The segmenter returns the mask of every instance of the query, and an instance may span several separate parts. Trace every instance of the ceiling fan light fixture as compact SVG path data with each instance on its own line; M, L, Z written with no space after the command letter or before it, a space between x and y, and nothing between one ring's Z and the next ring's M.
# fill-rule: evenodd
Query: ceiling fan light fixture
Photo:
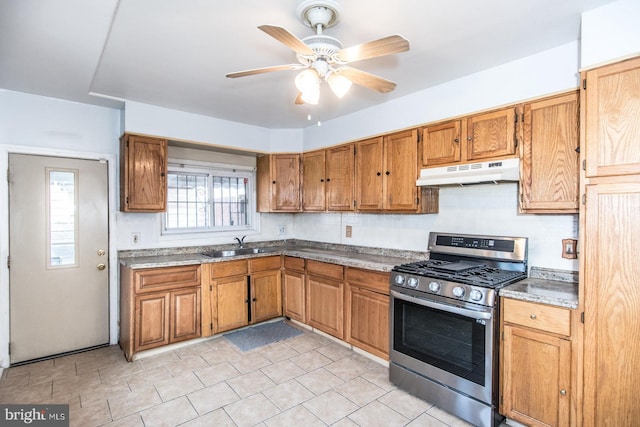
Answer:
M351 89L352 83L349 79L344 76L340 75L341 74L332 73L328 78L327 82L331 89L334 94L340 99L342 99L346 93Z
M296 76L295 81L296 88L298 89L301 94L301 99L306 103L314 105L318 104L320 92L320 80L317 72L313 69L310 68L303 71Z

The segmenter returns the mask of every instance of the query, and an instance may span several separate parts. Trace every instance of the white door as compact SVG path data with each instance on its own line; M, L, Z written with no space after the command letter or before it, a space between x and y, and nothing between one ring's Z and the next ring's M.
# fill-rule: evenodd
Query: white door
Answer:
M15 363L109 343L108 247L108 193L107 164L98 161L31 155L9 154L9 180L10 334L10 362Z

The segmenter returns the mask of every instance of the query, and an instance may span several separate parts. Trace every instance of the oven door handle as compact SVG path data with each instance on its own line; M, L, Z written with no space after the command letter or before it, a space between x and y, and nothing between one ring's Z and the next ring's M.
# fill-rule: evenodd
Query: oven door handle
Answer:
M436 309L477 319L481 319L488 320L492 318L492 314L489 312L477 311L454 306L444 303L436 302L404 294L391 290L390 293L392 297L401 300L414 303L419 305Z

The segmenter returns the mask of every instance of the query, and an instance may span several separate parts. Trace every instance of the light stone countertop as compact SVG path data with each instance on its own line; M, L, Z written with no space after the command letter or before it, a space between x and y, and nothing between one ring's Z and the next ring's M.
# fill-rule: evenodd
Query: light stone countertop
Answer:
M578 293L577 272L568 272L532 267L529 278L504 287L499 292L499 296L515 299L574 309L578 308Z
M357 247L349 247L348 245L314 244L310 242L306 244L301 244L266 246L270 252L228 257L211 258L200 253L209 250L204 248L199 252L195 249L189 249L189 253L185 253L185 249L177 248L174 253L164 250L154 253L147 251L149 255L135 256L121 256L119 260L120 264L132 269L154 268L222 262L232 260L254 258L277 255L284 255L376 271L387 272L397 265L428 258L427 252L419 252ZM133 251L127 251L124 255L132 255ZM250 247L259 247L254 245L246 245Z

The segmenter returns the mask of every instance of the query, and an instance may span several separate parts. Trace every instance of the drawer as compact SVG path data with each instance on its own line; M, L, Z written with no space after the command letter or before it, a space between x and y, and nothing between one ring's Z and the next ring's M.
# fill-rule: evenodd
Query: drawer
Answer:
M243 260L227 261L210 264L210 274L212 279L217 278L234 276L239 275L248 275L248 263L246 259L241 259Z
M188 266L168 267L134 270L135 293L143 293L167 290L185 287L200 286L200 265L192 265Z
M538 329L543 331L567 336L571 336L571 314L569 309L507 298L503 298L503 321L528 327Z
M348 267L345 272L345 280L348 284L364 288L387 295L389 295L389 287L390 273L387 273Z
M278 254L278 256L274 256L262 257L249 260L250 272L255 272L280 269L281 267L281 258Z
M343 267L344 266L333 264L310 260L307 260L307 273L330 278L342 281L344 276Z
M290 270L295 271L304 272L305 264L304 259L295 257L285 256L284 259L284 267L286 270Z

